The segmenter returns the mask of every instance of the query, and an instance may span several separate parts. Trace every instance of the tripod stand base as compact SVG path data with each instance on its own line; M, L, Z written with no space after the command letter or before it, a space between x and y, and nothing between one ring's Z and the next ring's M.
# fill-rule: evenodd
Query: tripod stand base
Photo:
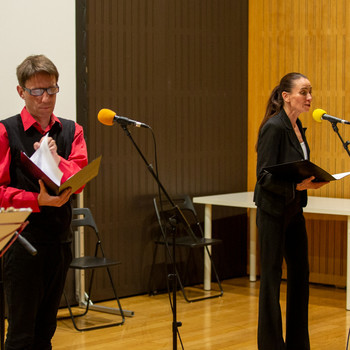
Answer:
M100 305L95 305L93 304L89 306L90 311L91 310L108 313L111 314L121 315L121 313L120 309L116 308L108 307ZM124 310L123 309L124 316L131 317L135 316L134 315L134 311ZM85 306L84 307L85 309Z

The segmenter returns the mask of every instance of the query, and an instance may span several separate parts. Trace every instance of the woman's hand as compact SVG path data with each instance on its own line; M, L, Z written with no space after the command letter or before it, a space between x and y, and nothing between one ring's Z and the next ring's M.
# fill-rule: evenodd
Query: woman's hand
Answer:
M303 180L302 182L297 184L296 186L296 190L301 191L309 189L317 189L329 183L330 182L312 182L315 178L316 177L312 176L308 178Z

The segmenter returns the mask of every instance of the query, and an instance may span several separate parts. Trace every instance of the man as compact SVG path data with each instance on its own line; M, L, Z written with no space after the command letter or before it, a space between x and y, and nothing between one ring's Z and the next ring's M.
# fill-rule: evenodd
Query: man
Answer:
M31 208L33 212L28 218L29 222L22 234L36 249L38 253L34 256L30 255L17 240L4 255L4 284L8 308L8 330L5 346L6 350L21 349L52 349L51 340L56 329L56 316L64 286L67 271L72 258L70 245L71 239L71 188L56 196L50 194L41 180L37 181L23 172L20 162L20 151L25 152L29 157L39 148L44 135L48 134L48 142L51 153L63 174L61 183L87 165L87 152L82 127L73 121L56 117L53 113L56 101L56 95L59 91L58 80L59 74L55 65L44 55L28 56L17 68L18 92L25 105L21 113L0 122L0 207Z

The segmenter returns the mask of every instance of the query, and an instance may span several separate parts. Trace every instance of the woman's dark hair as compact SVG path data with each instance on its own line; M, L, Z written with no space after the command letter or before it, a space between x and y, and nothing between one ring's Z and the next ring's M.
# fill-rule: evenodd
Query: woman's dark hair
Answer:
M280 81L279 85L274 88L268 100L265 115L260 125L258 135L259 135L261 129L266 122L272 117L280 112L284 104L284 101L281 93L285 91L290 93L295 84L295 81L301 78L308 78L304 75L296 72L292 72L285 75Z

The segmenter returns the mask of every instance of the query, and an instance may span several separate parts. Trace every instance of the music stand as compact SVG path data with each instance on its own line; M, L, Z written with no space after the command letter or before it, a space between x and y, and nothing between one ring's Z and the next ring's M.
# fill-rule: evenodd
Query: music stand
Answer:
M0 211L0 340L1 350L5 349L4 348L5 328L5 303L4 299L3 276L3 263L2 258L5 253L11 246L15 241L28 223L28 221L25 221L32 211L29 207L24 209L19 209L11 211Z

